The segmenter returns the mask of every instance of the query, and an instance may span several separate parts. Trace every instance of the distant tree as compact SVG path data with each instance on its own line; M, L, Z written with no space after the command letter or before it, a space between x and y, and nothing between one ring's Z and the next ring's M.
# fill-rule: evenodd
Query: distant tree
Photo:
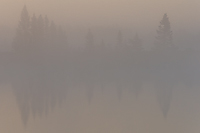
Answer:
M57 36L57 40L61 51L64 51L62 50L66 51L67 49L66 50L67 46L67 36L65 31L59 24L58 29L57 33L58 31Z
M14 39L13 50L14 48L15 52L22 54L25 52L27 53L30 49L30 47L29 47L31 35L30 34L30 19L29 14L27 10L26 6L24 6L22 11L21 13L21 17L16 31L16 35Z
M47 16L45 16L44 21L44 39L45 43L48 43L49 39L49 34L50 36L49 29L50 25L49 20Z
M174 46L173 43L172 33L170 24L169 19L167 15L168 14L164 14L164 15L161 21L160 20L160 24L157 31L157 34L155 42L155 49L158 50L166 50L172 48Z
M181 65L177 63L179 62L178 56L179 58L179 53L173 43L172 33L170 23L167 14L164 14L157 31L157 34L155 42L155 51L153 51L153 56L151 60L152 73L155 77L154 82L156 90L157 98L158 101L160 105L160 107L163 113L164 117L167 117L168 112L170 108L171 101L172 95L173 90L177 83L178 79L179 72L176 70L179 70Z
M63 30L61 26L57 28L56 24L52 21L49 24L49 20L47 16L46 15L44 19L42 15L41 14L38 18L34 13L30 20L30 18L26 6L24 6L22 11L21 13L21 17L19 23L19 24L16 30L16 34L13 43L13 48L15 52L16 53L22 57L23 57L29 60L30 59L35 57L35 55L40 55L44 54L45 50L47 53L50 49L50 51L55 51L57 47L59 49L65 50L64 49L67 42L66 38L66 34L64 30ZM40 54L37 53L42 53ZM56 47L55 46L56 43Z
M66 41L66 33L60 25L58 28L58 38L61 42L66 43L63 41Z
M45 30L46 34L47 33L49 28L49 20L47 16L46 15L44 20Z
M130 39L131 46L130 46L133 51L139 52L143 50L142 43L142 41L139 37L137 33L136 33L133 39L131 41Z
M31 41L32 43L36 43L36 41L38 38L37 29L38 31L38 26L37 19L35 15L36 14L34 14L31 19L31 29L30 27L31 35Z
M92 49L94 46L94 37L90 29L89 29L87 34L86 37L86 45L87 49Z
M101 50L105 50L106 45L105 44L104 40L102 38L101 42L100 47Z
M56 37L57 35L57 27L55 23L53 22L55 21L51 21L51 23L49 29L51 31L49 31L52 38L52 39Z
M42 52L40 51L43 47L44 39L44 35L45 29L44 20L42 16L41 15L37 18L35 15L35 13L31 19L30 26L31 24L30 29L30 36L31 38L30 51L32 51L32 57L34 53L34 56L36 52L38 54L39 51Z
M55 40L57 36L57 27L55 23L53 22L55 21L51 21L51 23L49 29L49 37L50 43L53 43L54 45L55 41Z
M30 35L31 43L29 44L30 46L30 51L33 57L34 51L35 53L38 48L37 46L38 44L39 37L38 30L38 20L36 16L35 15L34 13L31 19L30 26Z
M38 39L39 43L43 43L42 42L44 39L44 28L45 30L44 20L41 14L38 18L38 23L37 21L38 25L38 31L39 39L38 37L39 41Z
M117 39L117 49L118 49L122 48L123 44L123 36L121 30L118 32Z

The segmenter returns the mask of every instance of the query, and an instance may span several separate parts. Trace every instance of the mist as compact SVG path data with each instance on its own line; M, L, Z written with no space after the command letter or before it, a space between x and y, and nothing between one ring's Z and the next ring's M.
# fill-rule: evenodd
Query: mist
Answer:
M56 132L63 133L67 132L78 133L91 133L95 132L100 133L129 133L136 132L140 133L147 132L151 133L170 132L180 133L199 132L200 114L199 97L200 93L199 86L200 70L199 53L200 31L199 24L200 20L196 15L199 10L200 2L196 0L188 1L168 1L126 0L122 1L118 0L96 0L98 1L87 0L61 1L45 0L41 1L19 0L15 2L11 2L4 0L0 2L2 6L0 13L1 18L0 27L0 113L1 118L0 123L0 131L7 133L13 132L20 133L31 132L53 133Z

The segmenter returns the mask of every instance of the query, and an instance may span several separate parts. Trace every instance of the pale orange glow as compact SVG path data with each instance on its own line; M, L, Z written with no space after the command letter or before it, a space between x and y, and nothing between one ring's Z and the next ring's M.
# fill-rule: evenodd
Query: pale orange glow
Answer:
M48 15L52 19L64 24L73 25L93 26L98 25L115 25L123 27L125 25L130 27L133 26L145 27L145 25L151 25L155 26L160 18L164 13L168 13L172 22L174 22L175 26L195 25L199 23L200 19L196 16L199 11L200 13L200 1L196 0L187 1L187 0L182 1L178 0L169 1L169 0L115 0L57 0L59 1L51 0L20 0L14 1L2 0L0 3L1 4L0 15L1 20L0 25L6 25L10 24L15 25L18 21L19 15L22 8L25 3L31 14L33 13L38 14Z
M0 0L0 111L0 133L199 133L200 129L200 96L199 82L200 74L199 52L200 32L200 18L198 14L200 11L200 0Z

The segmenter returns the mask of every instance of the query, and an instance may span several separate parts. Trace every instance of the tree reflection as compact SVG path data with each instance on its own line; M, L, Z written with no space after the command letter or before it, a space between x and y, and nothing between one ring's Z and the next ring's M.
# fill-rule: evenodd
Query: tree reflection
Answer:
M112 48L99 46L95 44L93 33L89 29L86 39L86 43L84 49L74 49L67 46L65 32L60 26L58 29L53 20L49 26L48 18L42 19L44 18L40 15L38 19L34 14L31 21L30 21L27 9L24 7L14 43L14 50L8 54L7 54L5 59L1 58L0 71L2 75L0 76L1 82L8 81L6 82L11 82L12 86L24 125L26 126L30 116L42 118L44 116L46 116L58 106L61 106L67 95L67 91L70 89L85 89L88 104L91 104L94 97L94 90L96 86L100 86L101 89L105 89L110 84L114 84L116 92L112 92L117 95L119 101L123 100L123 94L127 86L133 93L133 97L139 97L144 83L149 82L154 84L157 100L164 117L168 117L167 116L172 98L173 91L178 83L183 82L190 86L192 84L198 83L199 71L198 69L200 65L198 62L199 53L192 51L179 51L173 44L169 20L166 14L164 15L157 32L158 33L153 50L147 51L143 50L142 42L137 33L129 46L124 42L121 30L118 34L116 47Z

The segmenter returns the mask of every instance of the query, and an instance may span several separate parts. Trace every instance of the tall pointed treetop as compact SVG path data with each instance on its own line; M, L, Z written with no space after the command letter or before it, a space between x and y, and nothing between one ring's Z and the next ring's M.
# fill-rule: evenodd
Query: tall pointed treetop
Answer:
M156 41L155 43L156 47L155 45L156 48L162 50L160 49L165 49L173 46L173 44L172 33L170 24L169 19L167 15L168 14L164 14L164 15L161 21L160 20L160 24L157 31Z
M19 23L19 27L25 30L28 30L30 26L30 19L29 14L27 10L26 5L23 7L23 9L21 13L21 18Z
M22 51L25 52L25 51L28 52L28 48L27 46L30 42L30 19L29 14L25 5L22 10L19 23L16 31L16 35L14 40L14 44L13 46L14 50L18 51L18 53L22 53Z

